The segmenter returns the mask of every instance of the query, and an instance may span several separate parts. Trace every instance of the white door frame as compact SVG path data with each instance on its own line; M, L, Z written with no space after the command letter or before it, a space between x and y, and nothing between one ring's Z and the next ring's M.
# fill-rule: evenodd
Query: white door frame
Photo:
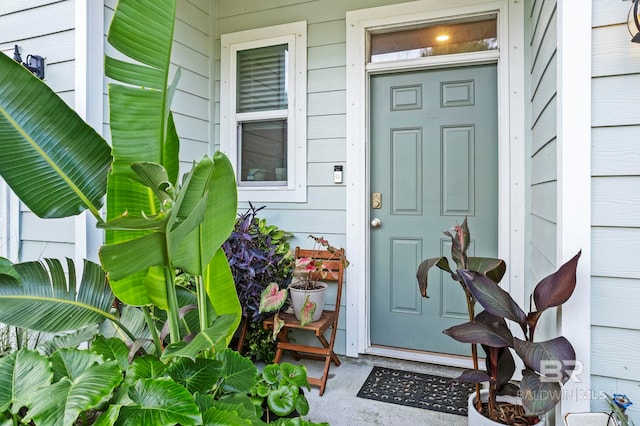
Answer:
M346 249L353 267L347 269L346 304L346 355L353 357L366 353L457 366L470 366L469 359L433 354L375 348L371 346L368 320L370 292L369 269L369 186L368 81L371 73L395 70L462 65L477 63L497 62L498 72L499 160L499 256L507 262L508 272L502 284L518 302L524 302L525 174L524 103L524 13L523 2L467 0L449 0L444 7L442 0L421 0L412 2L348 12L346 17L347 53L347 119L346 152L347 182L347 222ZM497 11L499 51L433 57L393 64L365 64L369 31L464 16L482 14Z

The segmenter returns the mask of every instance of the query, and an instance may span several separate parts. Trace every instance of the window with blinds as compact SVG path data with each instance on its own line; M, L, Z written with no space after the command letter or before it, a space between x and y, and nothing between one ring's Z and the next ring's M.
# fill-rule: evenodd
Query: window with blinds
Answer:
M220 150L228 156L236 172L239 200L258 202L305 202L307 194L307 92L307 21L288 23L236 32L221 35L220 118Z
M237 52L237 112L245 112L287 109L287 66L288 44L244 50Z
M239 115L238 126L238 149L240 160L240 183L245 186L266 185L282 186L287 184L287 122L288 96L287 92L288 72L288 43L237 51L236 85L236 111Z

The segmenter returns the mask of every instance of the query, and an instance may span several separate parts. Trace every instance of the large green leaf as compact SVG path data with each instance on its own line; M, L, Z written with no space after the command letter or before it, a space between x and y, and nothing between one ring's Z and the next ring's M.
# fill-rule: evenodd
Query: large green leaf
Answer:
M86 351L80 351L76 349L68 348L57 350L50 358L54 376L52 381L57 382L64 377L68 377L71 381L75 380L89 368L94 365L103 361L103 358L98 354Z
M142 379L137 382L136 386L129 391L129 395L134 405L127 405L120 408L118 421L114 424L121 426L127 425L136 426L140 425L171 426L178 424L185 426L201 424L202 420L199 409L190 393L186 389L172 380L166 379Z
M126 379L127 382L133 385L138 379L154 379L162 377L167 367L167 365L158 360L157 356L146 355L144 356L135 358L127 370Z
M112 160L111 150L106 141L44 83L5 54L0 59L0 174L22 201L36 214L41 217L55 218L73 216L89 208L97 218L106 189L107 175Z
M235 223L237 207L237 188L233 168L228 158L222 153L216 151L212 161L206 157L199 162L205 164L210 161L213 167L208 180L204 186L202 194L196 192L190 193L190 199L185 199L181 206L186 209L193 209L193 205L207 194L207 205L204 219L198 229L194 231L182 242L174 256L174 260L177 266L192 274L203 274L203 270L207 266L218 249L229 236Z
M95 338L93 342L91 342L91 351L95 353L103 356L105 360L115 360L120 368L124 370L129 366L129 350L123 340L114 337L110 338L100 335Z
M227 336L232 333L231 328L237 319L232 315L220 315L213 323L212 327L201 331L194 337L192 341L185 345L183 342L168 345L162 355L161 359L166 360L175 357L186 357L195 360L198 355L203 351L212 349L218 351L227 346Z
M34 351L22 349L14 352L5 357L0 358L0 412L4 412L9 409L12 413L16 414L24 406L30 406L34 398L34 393L39 389L44 387L48 388L53 378L53 374L48 359Z
M242 310L228 260L222 248L219 248L216 254L207 267L204 274L204 286L212 306L218 315L232 315L236 318L233 324L230 328L230 333L227 337L227 344L231 339L240 322L242 314Z
M222 362L218 360L203 358L197 358L195 361L187 358L181 358L174 362L166 369L166 373L175 381L185 387L192 393L199 392L206 393L212 389L221 376L222 370Z
M29 262L13 265L20 278L20 282L8 275L0 275L0 322L7 324L36 330L56 333L69 330L74 330L109 319L116 320L110 312L114 297L106 283L105 275L100 266L89 261L85 261L83 274L79 292L76 296L75 267L72 259L67 259L68 282L60 261L53 259L47 259L43 262Z
M212 407L205 412L203 416L203 426L225 426L230 425L241 426L246 425L248 426L256 424L249 419L241 417L236 411L221 409L214 407Z
M25 419L26 421L34 420L36 424L51 425L73 425L80 413L96 407L108 399L115 388L122 380L122 373L114 360L106 363L97 363L87 368L84 372L74 379L66 377L46 388L39 390ZM83 352L76 350L75 354L79 357L84 356Z
M178 138L169 108L179 73L169 87L169 70L175 20L176 0L120 0L109 30L108 42L131 60L126 62L107 57L105 70L108 76L127 85L109 84L110 121L114 161L112 171L109 176L107 196L107 219L111 220L127 212L131 217L153 216L159 213L160 205L153 196L153 190L132 179L134 175L131 165L135 163L152 162L162 165L167 171L168 179L175 188L177 183L178 167ZM146 269L112 282L115 295L126 303L139 306L152 303L143 283L147 276ZM106 240L108 244L124 242L144 235L148 231L106 230Z
M221 388L223 392L230 393L236 392L243 393L249 393L257 383L257 378L258 370L251 360L230 349L226 349L217 355L217 358L223 362L223 371Z

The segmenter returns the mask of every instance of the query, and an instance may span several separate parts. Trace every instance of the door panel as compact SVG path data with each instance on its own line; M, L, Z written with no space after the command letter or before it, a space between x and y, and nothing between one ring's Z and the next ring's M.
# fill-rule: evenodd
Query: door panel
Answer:
M424 258L450 255L450 242L443 232L468 216L473 238L469 253L493 257L497 255L498 152L496 65L476 66L371 76L371 103L370 132L371 138L370 185L372 192L381 194L381 208L370 208L370 218L380 218L382 225L371 229L371 310L370 327L372 344L450 354L469 355L469 345L459 344L441 332L445 329L466 320L466 305L462 289L447 275L434 270L430 276L429 299L420 298L415 274L419 264Z

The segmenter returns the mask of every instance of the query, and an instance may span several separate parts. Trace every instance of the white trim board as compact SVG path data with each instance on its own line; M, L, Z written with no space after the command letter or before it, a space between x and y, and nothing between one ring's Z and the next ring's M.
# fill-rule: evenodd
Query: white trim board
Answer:
M563 395L580 395L591 388L591 188L591 68L592 2L582 2L578 0L558 1L558 68L557 72L558 108L557 125L558 147L557 163L558 183L557 205L558 231L558 246L556 263L559 267L582 249L582 254L578 264L576 289L570 299L563 305L561 313L561 332L574 346L581 370L579 376L580 381L570 379L563 387ZM562 416L570 412L590 411L590 400L586 398L563 398L561 406Z
M498 62L499 158L499 256L507 261L509 274L504 281L512 295L520 302L524 302L524 233L525 228L524 142L524 36L523 32L524 12L522 2L457 0L446 2L435 0L420 1L347 12L347 123L347 166L350 171L347 181L347 224L346 249L354 267L347 269L348 278L346 316L346 351L348 356L356 357L361 353L372 352L369 333L369 248L368 177L368 81L370 72L381 71L381 65L370 66L369 72L365 62L368 33L373 30L476 14L498 12L499 53L477 53L465 55L452 55L445 64L443 57L421 59L419 66L423 68L476 63L480 60ZM425 355L422 360L453 365L458 363L455 358ZM389 70L398 68L390 64Z

